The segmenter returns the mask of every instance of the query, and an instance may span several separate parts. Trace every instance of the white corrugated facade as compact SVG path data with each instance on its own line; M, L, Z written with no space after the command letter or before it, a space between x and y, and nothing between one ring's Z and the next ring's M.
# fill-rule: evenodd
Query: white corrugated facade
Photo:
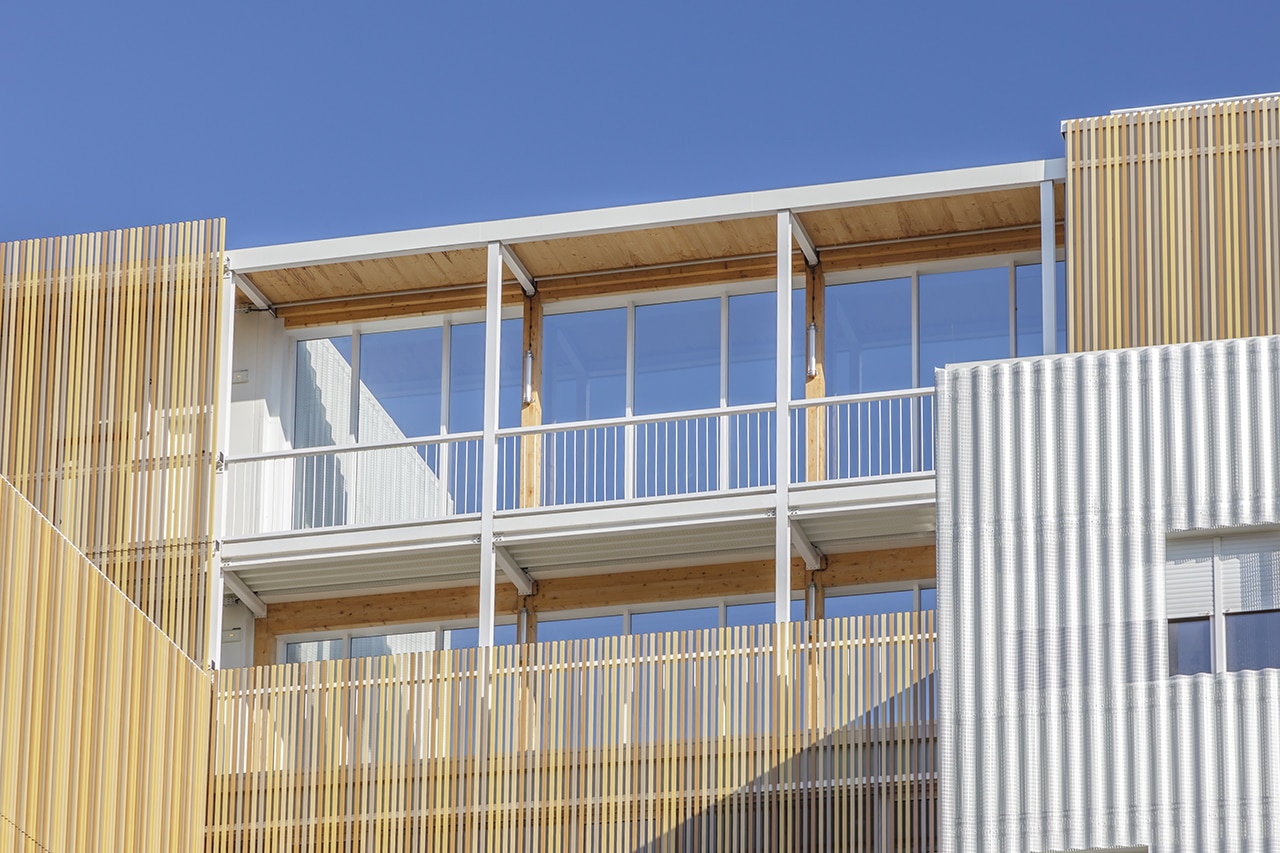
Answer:
M941 821L944 850L1038 851L1149 845L1152 851L1280 851L1280 669L1169 677L1166 611L1166 546L1193 531L1231 535L1280 525L1280 338L1271 337L957 366L939 372L937 447Z

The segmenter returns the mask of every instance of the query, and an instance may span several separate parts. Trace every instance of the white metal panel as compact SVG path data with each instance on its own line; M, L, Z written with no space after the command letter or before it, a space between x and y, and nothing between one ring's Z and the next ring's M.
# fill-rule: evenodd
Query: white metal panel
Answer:
M1280 523L1280 338L1253 339L953 366L939 376L937 403L940 832L944 850L1058 850L1150 845L1151 851L1271 851L1280 849L1280 809L1275 768L1280 766L1280 670L1168 677L1164 583L1169 534L1193 531L1209 536Z
M1254 533L1222 536L1219 547L1219 575L1221 587L1221 602L1224 612L1267 610L1280 608L1280 532L1268 531Z
M1196 538L1185 540L1172 540L1168 543L1166 553L1165 590L1167 618L1172 619L1211 615L1214 609L1213 590L1214 544L1211 539Z

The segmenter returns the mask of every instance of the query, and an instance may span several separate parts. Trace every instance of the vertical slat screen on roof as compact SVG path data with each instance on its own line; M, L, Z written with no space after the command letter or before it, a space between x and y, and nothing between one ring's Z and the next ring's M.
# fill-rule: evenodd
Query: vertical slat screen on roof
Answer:
M1064 123L1068 169L1066 234L1069 302L1069 349L1079 351L1273 334L1280 331L1280 96L1142 110Z
M208 565L211 559L216 403L215 378L218 374L223 253L223 222L205 221L0 244L0 472L195 660L207 660Z
M1213 558L1214 544L1212 540L1195 539L1191 540L1171 540L1166 547L1166 600L1167 618L1176 619L1211 615L1214 609L1213 592Z

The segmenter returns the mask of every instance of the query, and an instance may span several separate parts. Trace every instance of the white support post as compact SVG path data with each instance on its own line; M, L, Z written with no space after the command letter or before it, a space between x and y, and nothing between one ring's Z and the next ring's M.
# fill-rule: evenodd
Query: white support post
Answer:
M218 403L218 418L214 451L216 468L213 485L213 528L211 532L214 541L207 546L213 550L208 580L207 600L208 614L206 628L207 665L216 671L221 665L222 620L225 590L221 545L228 527L229 477L224 461L228 457L230 448L234 326L236 290L233 275L225 271L218 306L221 321L218 348L218 373L216 377L215 398Z
M635 310L634 304L627 304L625 387L625 415L628 419L634 416L635 378L635 345L636 341ZM623 496L627 501L636 497L636 483L638 472L636 424L628 423L624 428L623 466L624 486Z
M729 295L722 295L720 302L720 387L719 402L722 409L728 407L729 361ZM727 490L730 486L730 417L723 414L718 417L717 441L718 445L717 470L717 484L719 489Z
M485 316L483 431L481 470L481 520L480 563L479 644L483 649L494 645L496 561L494 519L497 501L497 442L501 309L503 262L500 242L490 242L488 246L488 257Z
M1056 222L1053 181L1047 180L1040 183L1042 295L1042 321L1043 353L1053 355L1056 351Z
M777 212L776 331L776 371L775 546L775 622L782 623L790 622L790 586L791 536L788 493L791 476L790 465L790 439L791 357L790 349L792 270L792 217L790 211Z

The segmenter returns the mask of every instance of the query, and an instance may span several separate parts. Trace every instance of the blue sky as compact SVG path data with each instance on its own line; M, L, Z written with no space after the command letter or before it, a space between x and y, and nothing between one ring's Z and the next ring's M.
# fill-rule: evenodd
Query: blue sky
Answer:
M227 217L232 247L1037 158L1061 155L1058 121L1121 107L1280 90L1280 4L1270 2L836 3L794 2L753 3L332 3L269 3L10 3L0 53L0 241L220 215Z

